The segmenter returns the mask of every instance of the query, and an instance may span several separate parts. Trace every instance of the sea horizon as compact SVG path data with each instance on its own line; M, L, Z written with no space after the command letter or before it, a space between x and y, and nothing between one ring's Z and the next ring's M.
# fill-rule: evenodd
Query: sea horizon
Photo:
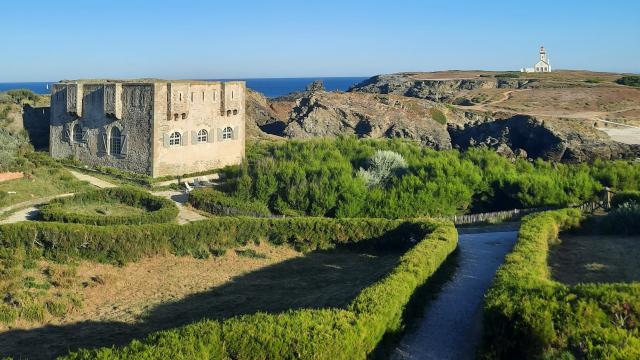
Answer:
M353 85L370 77L354 76L356 77L293 77L271 78L237 78L215 79L194 79L192 80L221 81L245 81L248 88L261 93L270 98L288 95L293 92L304 90L306 86L314 81L319 80L323 81L326 90L331 91L345 91ZM5 91L17 89L27 89L39 94L47 94L51 91L46 87L58 81L42 81L40 82L0 82L0 91Z

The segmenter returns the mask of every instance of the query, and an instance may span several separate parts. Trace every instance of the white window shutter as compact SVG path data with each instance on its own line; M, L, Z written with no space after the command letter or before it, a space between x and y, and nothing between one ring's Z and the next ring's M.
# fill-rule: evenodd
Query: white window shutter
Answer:
M170 134L166 133L164 133L163 136L163 147L168 148L170 143L169 141L170 139Z
M120 154L125 155L128 153L128 134L126 131L121 134L121 150Z
M197 144L198 142L197 132L195 131L191 131L191 143L193 144Z
M207 140L209 143L213 143L214 141L215 133L215 129L211 128L208 132Z
M182 133L181 140L181 146L186 146L188 141L188 131L187 133L186 131Z
M219 128L217 130L217 137L218 141L222 141L223 139L223 130Z
M239 127L234 127L233 130L233 139L236 140L239 138Z

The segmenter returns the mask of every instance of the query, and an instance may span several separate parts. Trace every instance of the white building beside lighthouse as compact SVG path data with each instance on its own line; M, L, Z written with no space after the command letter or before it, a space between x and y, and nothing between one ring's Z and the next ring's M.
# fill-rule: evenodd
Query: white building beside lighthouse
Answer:
M551 66L546 51L543 46L541 46L539 54L540 54L540 59L535 65L533 68L523 68L522 67L521 72L551 72Z

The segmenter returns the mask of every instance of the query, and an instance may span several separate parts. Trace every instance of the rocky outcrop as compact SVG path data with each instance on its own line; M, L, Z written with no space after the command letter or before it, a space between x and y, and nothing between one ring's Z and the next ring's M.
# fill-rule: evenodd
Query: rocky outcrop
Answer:
M404 138L418 141L425 145L438 149L447 149L451 147L451 141L445 125L440 123L433 119L433 110L437 105L427 101L393 96L356 93L342 93L315 91L299 99L292 110L288 125L283 132L286 136L296 138L323 137L331 137L343 135L354 135L364 138Z
M491 122L471 123L461 126L451 126L449 130L453 147L463 149L481 146L492 148L504 155L510 157L523 157L570 162L577 162L590 161L597 158L606 159L616 159L632 157L640 154L640 148L611 141L607 135L597 130L582 126L578 126L575 121L559 119L538 119L534 117L523 115L517 115L504 119L497 119Z
M451 101L457 97L461 91L467 91L481 89L508 88L517 89L525 88L536 81L529 79L521 79L488 77L463 79L459 78L455 79L417 79L412 76L414 74L390 74L375 76L351 87L348 92L360 92L384 94L392 94L413 97L441 102Z

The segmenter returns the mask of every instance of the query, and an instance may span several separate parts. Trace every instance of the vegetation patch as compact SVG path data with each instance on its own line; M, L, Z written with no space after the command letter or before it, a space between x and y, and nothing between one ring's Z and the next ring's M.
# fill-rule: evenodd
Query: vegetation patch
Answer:
M77 194L71 197L55 199L41 208L41 218L46 221L51 221L97 225L134 224L157 223L169 222L175 220L179 210L171 200L152 195L144 190L128 187L112 188L95 190Z
M640 76L636 75L631 75L627 76L624 76L617 80L616 79L616 83L623 85L635 87L640 87Z
M613 208L617 208L624 204L633 202L639 204L640 204L640 191L621 191L614 194L611 200L611 205Z
M268 207L263 203L238 198L213 189L195 189L189 193L188 203L192 206L197 209L219 216L243 216L266 217L272 215Z
M640 284L634 283L584 284L569 286L552 280L547 264L549 246L557 240L559 231L577 227L582 219L581 213L574 209L547 212L529 216L524 219L513 252L506 257L505 264L498 270L494 284L486 296L485 300L483 357L495 359L520 358L524 359L545 358L628 359L640 357Z
M443 125L447 125L447 119L444 113L440 110L435 108L431 108L429 111L432 118L437 122Z
M404 218L422 216L452 215L471 212L475 213L534 207L563 207L580 204L599 197L603 186L616 190L640 190L640 164L626 161L596 161L592 164L561 164L539 160L532 162L520 159L512 161L492 151L484 149L471 149L463 153L454 150L436 151L412 142L397 140L359 140L351 138L298 141L248 143L246 166L226 169L225 186L232 198L243 199L264 204L274 214L322 216L339 218L362 217ZM405 163L398 170L385 173L384 181L370 182L359 169L369 170L379 153L397 153Z
M457 236L453 224L424 221L404 223L376 220L377 221L412 227L413 231L402 231L403 236L413 233L420 241L402 256L394 269L379 281L361 291L357 297L345 308L298 309L276 314L260 313L235 317L223 321L205 320L171 330L155 333L141 341L135 341L123 348L105 348L94 350L82 350L68 355L69 359L92 358L249 358L285 358L294 354L300 358L337 359L364 358L371 353L386 332L398 330L401 326L401 315L413 292L428 279L455 248ZM360 231L370 232L361 227L362 223L355 223ZM290 226L301 220L296 218ZM274 223L282 220L269 220ZM339 223L338 219L330 222Z

